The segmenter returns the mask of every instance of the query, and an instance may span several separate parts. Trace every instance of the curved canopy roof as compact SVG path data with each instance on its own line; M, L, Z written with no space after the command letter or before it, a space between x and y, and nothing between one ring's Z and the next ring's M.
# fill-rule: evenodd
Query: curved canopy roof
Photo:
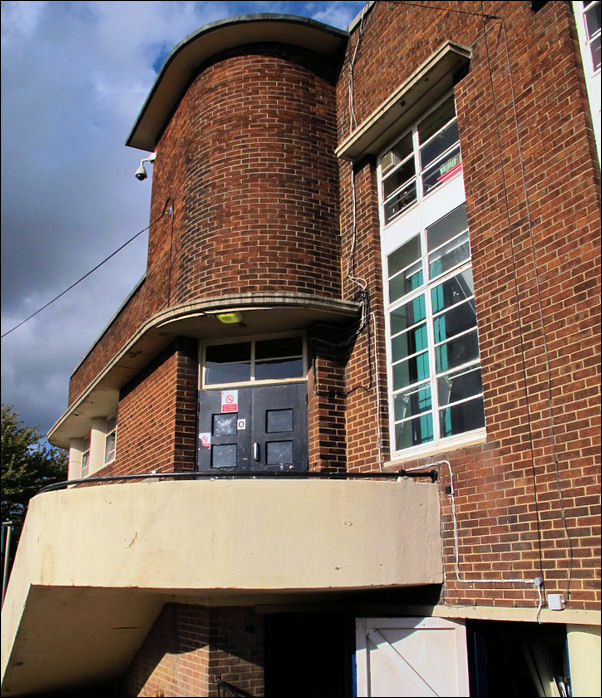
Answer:
M278 14L250 14L220 20L204 26L186 38L175 47L166 60L146 100L127 140L126 145L152 152L164 128L192 79L202 64L223 51L245 45L257 43L276 42L312 50L333 61L345 46L349 35L346 31L303 17Z

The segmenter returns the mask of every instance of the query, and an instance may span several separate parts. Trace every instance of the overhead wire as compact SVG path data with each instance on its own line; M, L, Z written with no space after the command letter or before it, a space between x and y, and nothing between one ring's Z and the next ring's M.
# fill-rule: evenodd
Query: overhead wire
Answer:
M35 311L23 320L6 332L0 335L2 339L10 334L36 316L55 302L83 281L142 234L148 230L164 216L169 213L169 209L166 209L154 220L150 222L148 226L139 231L109 255L71 285Z

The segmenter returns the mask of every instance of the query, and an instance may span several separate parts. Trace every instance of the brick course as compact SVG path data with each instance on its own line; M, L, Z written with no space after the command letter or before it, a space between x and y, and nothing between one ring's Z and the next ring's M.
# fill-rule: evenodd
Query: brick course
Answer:
M217 682L219 678L254 696L263 695L263 649L264 627L263 618L255 614L252 608L205 607L189 604L165 604L160 615L122 680L122 693L126 695L151 696L220 696Z

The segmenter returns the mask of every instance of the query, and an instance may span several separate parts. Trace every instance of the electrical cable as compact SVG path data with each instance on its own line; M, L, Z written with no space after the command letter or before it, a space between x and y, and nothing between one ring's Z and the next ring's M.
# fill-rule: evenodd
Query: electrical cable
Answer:
M449 7L437 6L431 4L427 5L419 3L404 0L404 4L410 6L422 8L424 9L445 11L459 14L463 14L491 19L500 19L500 17L482 12L482 13L466 10L462 10Z
M568 528L559 473L559 464L554 434L555 430L555 424L553 408L551 375L548 346L543 313L540 281L537 263L532 221L529 198L526 182L525 168L519 127L513 78L508 47L508 40L504 21L500 20L504 35L505 55L509 76L512 99L514 123L516 134L521 175L527 218L531 251L531 256L536 287L536 291L544 354L544 360L546 371L547 398L549 414L549 437L554 467L556 483L560 506L561 519L568 547L569 559L569 567L567 571L567 577L566 602L570 601L570 591L573 563L573 551L572 540Z
M523 383L531 457L531 468L537 528L539 563L540 575L544 580L543 565L542 538L540 516L535 469L534 440L531 413L531 405L528 388L528 380L526 364L526 354L523 327L521 320L521 314L516 255L510 211L503 154L503 149L499 123L499 118L494 87L491 60L486 31L484 36L490 85L496 129L500 168L506 216L512 263L512 269L514 284L514 293L520 349L522 360L522 371ZM482 23L485 27L485 17Z
M44 305L6 332L1 335L0 338L4 338L26 323L63 296L84 280L108 261L143 233L147 231L165 215L170 212L165 209L158 218L153 221L146 227L138 232L93 268L64 290Z
M519 578L505 579L469 579L461 577L459 566L459 538L456 511L455 502L455 494L453 484L453 473L449 460L441 460L418 466L407 468L406 471L409 472L447 465L450 479L450 490L453 527L455 559L455 574L457 582L474 584L485 583L489 584L498 583L511 583L532 584L538 589L539 603L537 614L538 621L543 603L541 588L543 581L542 577L536 577L532 579Z

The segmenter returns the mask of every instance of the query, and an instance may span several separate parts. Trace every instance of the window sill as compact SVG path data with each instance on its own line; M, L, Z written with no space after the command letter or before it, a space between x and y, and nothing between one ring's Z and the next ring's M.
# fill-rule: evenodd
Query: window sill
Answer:
M385 461L384 468L398 468L401 464L420 459L429 458L433 456L486 442L486 430L483 428L459 437L452 437L435 445L429 444L422 447L409 449L405 452L394 455L389 461Z

